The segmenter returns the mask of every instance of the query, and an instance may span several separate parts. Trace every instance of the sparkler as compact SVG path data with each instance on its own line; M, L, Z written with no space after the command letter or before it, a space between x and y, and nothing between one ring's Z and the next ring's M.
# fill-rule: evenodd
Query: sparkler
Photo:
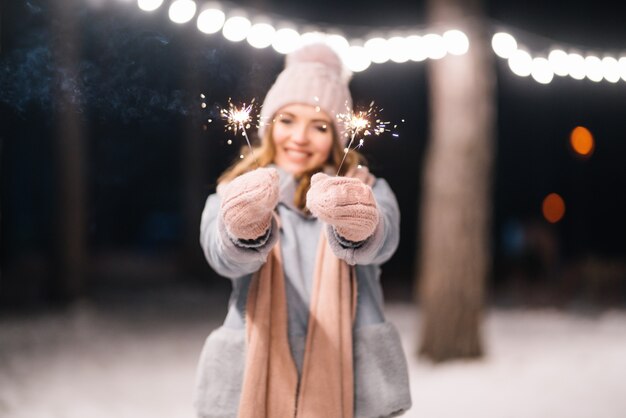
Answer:
M227 109L221 109L220 112L221 116L227 121L226 129L233 132L236 135L240 129L250 150L250 152L258 166L258 161L255 155L246 131L251 127L252 113L255 107L255 98L247 106L244 102L241 107L235 106L229 98L228 103L229 105Z
M344 148L344 155L336 174L339 175L339 173L356 137L360 134L364 136L374 135L378 136L384 132L389 130L387 127L390 122L381 120L378 116L380 110L374 106L374 101L372 101L368 109L355 112L349 109L344 113L337 114L337 119L345 126L345 136L351 138L346 148ZM358 144L352 150L363 147L364 139L360 139Z

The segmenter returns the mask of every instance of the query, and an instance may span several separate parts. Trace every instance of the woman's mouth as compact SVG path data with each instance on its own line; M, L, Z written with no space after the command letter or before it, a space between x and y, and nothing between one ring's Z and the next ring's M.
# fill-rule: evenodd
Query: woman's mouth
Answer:
M308 152L300 150L288 148L285 148L285 150L286 154L290 156L290 158L294 159L295 160L304 160L309 158L312 154Z

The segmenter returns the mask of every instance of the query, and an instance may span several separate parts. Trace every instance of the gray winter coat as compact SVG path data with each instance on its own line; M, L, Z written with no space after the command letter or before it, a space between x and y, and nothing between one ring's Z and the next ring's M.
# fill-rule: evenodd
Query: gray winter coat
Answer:
M209 263L217 273L232 280L233 289L225 322L207 337L199 362L195 398L195 406L200 418L236 418L243 379L245 356L245 310L249 285L253 274L261 267L279 236L282 254L288 312L288 334L291 352L300 375L302 366L309 313L309 303L318 241L322 226L326 227L329 244L338 257L356 266L357 286L357 309L353 331L355 396L355 418L372 418L397 416L410 408L411 402L406 361L396 328L384 318L379 265L388 260L396 250L399 239L399 211L396 198L385 180L377 179L372 188L381 214L379 225L372 236L357 247L336 235L332 227L325 225L316 218L304 214L294 206L293 199L297 183L291 175L279 169L280 179L280 192L277 210L280 218L280 230L274 221L267 236L260 242L251 247L229 237L219 216L220 198L216 193L208 197L202 216L200 234L200 242Z

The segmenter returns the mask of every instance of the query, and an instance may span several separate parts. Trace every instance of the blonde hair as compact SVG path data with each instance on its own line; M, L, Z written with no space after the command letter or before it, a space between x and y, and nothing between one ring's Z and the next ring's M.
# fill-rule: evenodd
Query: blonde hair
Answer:
M264 167L273 163L276 154L276 150L272 133L273 129L266 129L260 144L253 147L254 152L254 157L246 145L241 148L241 154L246 156L237 160L218 178L218 184L231 181L240 175L253 170L259 167ZM309 190L311 177L316 173L322 171L326 166L330 167L336 172L344 156L344 149L340 141L336 130L332 127L333 140L332 147L327 160L323 165L302 173L295 177L298 182L294 198L294 205L301 210L306 212L306 194ZM344 175L359 165L365 163L365 159L360 153L355 150L350 150L346 156L339 175ZM255 156L258 161L258 166L254 158Z

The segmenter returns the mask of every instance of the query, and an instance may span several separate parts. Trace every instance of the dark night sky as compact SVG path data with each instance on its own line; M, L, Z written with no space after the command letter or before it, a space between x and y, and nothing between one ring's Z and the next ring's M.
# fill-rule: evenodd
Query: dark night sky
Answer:
M164 8L149 15L138 10L135 5L109 0L100 8L78 7L77 12L81 48L78 81L61 87L71 91L89 139L87 163L87 185L89 190L88 243L92 252L120 247L151 254L179 245L182 221L180 210L180 147L177 140L185 123L202 129L202 121L212 114L199 108L198 93L206 93L209 105L226 103L227 98L261 98L282 66L283 57L270 50L254 50L245 43L231 44L219 35L208 37L199 33L191 23L181 27L168 22ZM504 232L534 221L541 222L540 205L544 195L556 191L564 197L568 210L562 222L549 228L559 237L565 259L590 254L624 258L626 251L626 147L624 109L626 105L626 81L613 84L557 79L547 87L512 74L501 59L498 63L498 134L494 192L494 245L497 255L507 252ZM54 101L55 76L60 70L50 55L56 24L46 0L3 1L0 64L0 135L2 142L2 265L24 253L50 251L51 210L55 199L51 174L54 170L52 135L55 114L65 111ZM373 97L390 120L406 119L399 140L371 140L364 151L374 172L388 179L398 196L403 211L403 245L388 268L397 274L408 274L413 261L419 179L428 132L425 63L387 63L355 75L351 87L357 103L368 103ZM540 48L556 41L590 50L626 53L625 5L597 2L491 1L485 25L504 25L529 45ZM363 2L335 5L329 0L314 2L314 6L285 0L237 3L298 20L323 23L359 34L367 29L422 26L425 20L422 3L406 1ZM202 135L213 155L208 157L204 192L209 193L217 175L237 153L223 143L227 137L215 123ZM568 135L577 124L591 129L597 141L594 156L585 161L575 158L568 147ZM187 77L192 73L199 76L200 91L191 89Z

